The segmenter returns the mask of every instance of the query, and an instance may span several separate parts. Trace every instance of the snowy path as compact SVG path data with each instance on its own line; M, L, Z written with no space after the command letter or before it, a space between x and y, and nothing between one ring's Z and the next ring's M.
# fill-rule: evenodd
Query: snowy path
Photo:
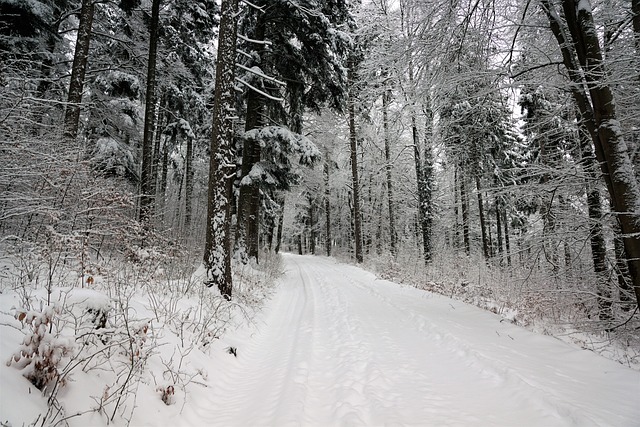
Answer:
M578 350L552 338L531 333L501 321L498 316L440 296L379 280L360 269L320 257L284 255L286 273L277 293L266 309L263 321L253 336L238 347L238 356L224 359L220 378L210 378L211 387L198 396L192 396L182 415L171 421L171 425L191 425L250 426L323 425L532 426L640 426L640 374L589 352Z

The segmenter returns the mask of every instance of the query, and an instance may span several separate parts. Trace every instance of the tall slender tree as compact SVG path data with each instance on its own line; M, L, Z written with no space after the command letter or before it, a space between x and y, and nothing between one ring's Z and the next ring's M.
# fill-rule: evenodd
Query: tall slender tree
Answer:
M89 53L89 49L92 36L92 29L95 6L95 0L82 0L79 18L79 22L70 82L64 119L64 134L66 139L73 140L77 137L79 125L80 113L82 98Z
M205 249L204 254L204 262L207 272L207 285L216 286L226 299L231 299L232 293L230 224L231 184L233 165L233 128L235 97L234 86L237 30L237 16L238 0L223 0L220 18L220 27L216 73L216 83L213 110L213 123L211 141Z
M150 222L153 215L155 194L155 180L153 174L153 140L156 118L156 65L157 61L159 14L161 0L153 0L152 4L151 17L149 29L149 44L147 68L145 107L144 129L142 145L142 160L140 190L140 202L139 219L145 227L150 228L151 226Z

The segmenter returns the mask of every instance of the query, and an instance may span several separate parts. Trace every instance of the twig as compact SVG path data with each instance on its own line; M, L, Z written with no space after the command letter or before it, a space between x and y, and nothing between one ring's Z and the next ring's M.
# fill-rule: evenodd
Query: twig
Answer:
M607 332L611 332L616 329L625 325L631 321L631 320L635 315L638 312L639 306L636 306L635 310L634 311L628 319L624 322L614 327L606 329Z

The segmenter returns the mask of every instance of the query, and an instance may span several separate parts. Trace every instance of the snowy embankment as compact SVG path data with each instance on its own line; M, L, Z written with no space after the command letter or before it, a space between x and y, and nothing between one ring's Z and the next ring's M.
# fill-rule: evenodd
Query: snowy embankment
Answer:
M176 394L174 405L165 405L150 385L139 380L137 407L130 417L131 425L211 426L302 425L550 426L637 426L640 419L640 373L550 337L531 333L481 309L441 296L375 278L373 274L323 257L284 255L285 272L278 289L253 326L225 334L206 352L195 349L182 358L191 371L203 373ZM43 399L26 393L30 384L9 368L2 366L1 418L4 422L9 406L42 411ZM72 403L68 397L82 392L87 395L102 393L85 382L78 384L69 382L59 398L64 406ZM87 425L88 420L105 424L104 416L95 413L91 418L70 418L69 425ZM169 340L157 352L180 355L180 343ZM9 352L3 327L2 358ZM26 417L13 421L17 426L35 417ZM223 350L234 347L237 358ZM38 398L32 409L24 403ZM157 331L169 337L170 331Z

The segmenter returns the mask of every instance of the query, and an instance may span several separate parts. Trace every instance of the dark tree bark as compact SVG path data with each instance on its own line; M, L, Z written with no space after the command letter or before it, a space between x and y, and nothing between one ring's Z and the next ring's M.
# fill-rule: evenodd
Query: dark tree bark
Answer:
M507 258L507 265L511 267L511 256L510 245L509 226L507 218L507 214L506 209L505 207L502 212L503 218L504 229L505 247Z
M384 139L385 161L386 181L388 205L390 242L390 248L392 256L397 257L397 234L395 224L395 212L393 198L393 192L392 169L390 149L390 137L388 111L391 98L391 91L387 89L384 92L382 97L383 103L383 117Z
M499 263L502 265L504 261L503 237L502 230L502 213L501 198L496 196L495 200L496 222L497 251L499 258Z
M460 182L459 169L458 165L454 165L454 206L453 204L454 212L454 227L453 248L458 249L460 246L460 218L459 198Z
M156 197L156 209L163 208L158 204L158 199L160 196L159 190L160 182L160 172L162 159L161 156L161 151L163 136L163 127L166 123L167 115L160 112L160 107L162 103L162 99L157 103L156 110L156 126L154 131L153 154L152 173L154 190Z
M426 194L427 190L424 175L420 150L419 135L415 112L412 112L411 119L414 154L414 159L416 174L417 191L418 201L418 223L422 239L423 257L426 266L431 261L431 254L429 228L427 224L428 214L426 207Z
M246 262L252 258L258 261L259 250L260 216L260 189L258 183L251 182L247 184L241 185L239 194L235 249L239 253L241 261ZM247 95L247 102L245 124L245 132L264 126L265 100L261 94L249 88ZM248 176L254 165L260 161L261 149L256 141L244 140L242 155L241 180ZM254 32L251 38L258 41L265 41L265 25L263 16L259 13ZM264 44L258 43L256 50L256 58L262 58L264 51Z
M284 214L284 205L285 201L283 197L280 204L281 206L280 216L279 214L277 233L276 236L276 240L275 253L279 253L281 247L282 239L283 228Z
M636 301L640 306L640 190L634 175L634 171L615 110L615 101L610 87L607 83L606 72L598 37L590 7L578 7L576 0L563 0L563 8L568 31L571 35L571 41L565 39L562 20L547 0L540 0L550 21L550 28L556 39L561 50L565 67L572 82L572 92L585 126L595 148L595 154L608 190L612 206L620 227ZM579 4L591 6L589 2L584 0ZM588 96L583 89L586 85Z
M360 196L358 172L357 151L357 139L355 123L355 73L353 61L351 60L349 65L348 74L349 85L348 104L349 138L353 193L353 212L355 255L356 260L359 264L363 262L362 244L362 221L360 207Z
M162 210L163 220L166 220L166 197L167 183L168 171L169 149L169 139L164 137L164 142L162 148L162 157L159 188L159 197L161 201L162 205Z
M160 0L153 0L152 4L148 60L145 105L145 114L144 129L142 145L142 161L140 191L140 204L139 219L145 228L151 228L151 219L154 212L153 159L153 137L155 125L156 113L156 99L155 95L156 89L156 70L159 16Z
M207 223L204 262L207 272L207 285L217 286L221 294L227 299L231 299L232 289L230 233L231 177L233 169L233 119L229 116L234 109L235 101L234 81L235 73L236 41L237 26L236 19L238 0L223 0L220 15L220 24L216 73L216 83L214 99L209 177Z
M187 146L186 149L185 174L185 207L184 228L185 236L189 235L192 215L192 210L194 182L193 153L193 141L191 137L187 136L186 141Z
M483 199L482 194L482 190L480 182L480 178L476 176L475 180L476 180L477 197L479 213L479 217L481 229L482 242L483 248L483 253L486 260L490 259L489 244L487 234L487 230L485 218L485 212Z
M326 254L328 257L331 256L332 243L332 236L331 217L330 184L330 162L329 157L327 152L325 156L325 161L323 166L324 184L325 189L324 196L325 220L325 242Z
M462 221L463 237L465 253L470 256L470 233L469 212L470 210L468 192L466 178L463 172L459 172L460 195L462 207L461 209L462 213Z
M316 221L314 213L315 209L315 205L313 201L312 197L309 197L308 221L309 223L309 249L310 253L315 255L315 242L316 238L315 225L315 221Z
M81 6L79 20L79 24L70 81L67 103L64 120L64 136L68 141L72 141L76 139L78 133L81 104L90 44L94 11L94 0L83 0Z

